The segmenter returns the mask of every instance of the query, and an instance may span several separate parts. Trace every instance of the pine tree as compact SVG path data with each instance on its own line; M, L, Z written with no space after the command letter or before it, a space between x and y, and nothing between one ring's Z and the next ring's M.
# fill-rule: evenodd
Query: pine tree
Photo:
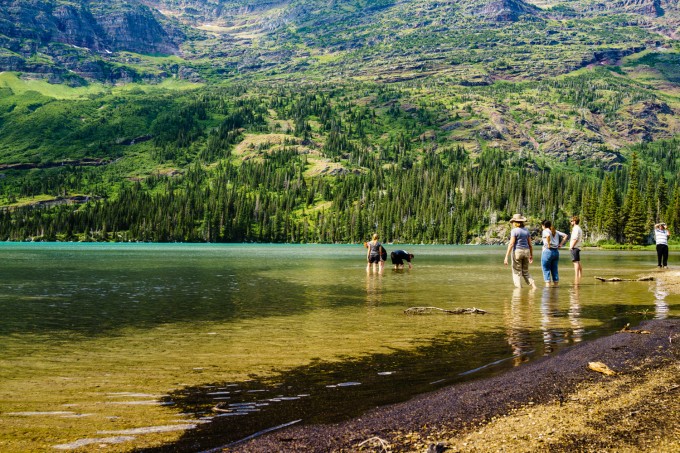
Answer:
M668 206L669 199L668 194L668 187L663 173L659 176L659 181L656 187L655 201L656 201L654 217L654 223L666 220L662 219L665 217Z
M612 174L607 174L605 180L600 198L600 203L598 211L598 223L600 231L603 234L609 239L618 240L619 236L620 216L620 210L614 177Z
M645 241L647 234L646 221L647 215L645 206L639 188L639 165L637 153L633 153L629 176L629 184L626 202L626 211L624 231L624 237L627 244L641 244Z

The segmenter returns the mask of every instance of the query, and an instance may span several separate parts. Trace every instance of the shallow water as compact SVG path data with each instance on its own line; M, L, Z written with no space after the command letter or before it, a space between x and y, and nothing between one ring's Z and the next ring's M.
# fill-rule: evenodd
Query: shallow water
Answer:
M152 446L152 435L138 429L197 420L179 442L194 449L224 445L264 429L297 420L301 423L338 421L375 406L394 402L456 382L498 372L580 341L589 340L644 318L678 316L678 296L670 296L659 282L599 283L593 276L632 278L656 272L653 252L583 252L584 276L580 286L573 285L573 270L566 251L560 257L561 287L514 290L509 269L502 264L504 249L498 247L408 246L415 255L413 270L395 271L388 265L382 274L366 273L364 248L354 245L0 244L0 354L0 439L18 447L39 450L38 446L14 438L38 417L50 433L33 435L43 444L62 445L119 433L117 450ZM445 309L475 307L488 311L488 315L405 315L403 310L415 306L433 306ZM533 276L541 282L539 263L531 266Z

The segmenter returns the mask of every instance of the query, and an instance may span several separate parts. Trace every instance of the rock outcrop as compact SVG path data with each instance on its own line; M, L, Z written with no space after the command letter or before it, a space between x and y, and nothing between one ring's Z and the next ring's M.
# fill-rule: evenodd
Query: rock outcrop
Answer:
M58 82L73 78L73 73L85 78L104 81L136 78L134 69L114 69L103 60L108 55L121 51L127 51L145 54L175 54L179 52L177 31L169 27L165 27L149 7L139 3L105 2L72 2L29 0L0 0L0 47L7 49L0 52L0 71L18 71L49 76L50 80Z
M540 9L521 0L489 0L478 12L480 16L486 19L501 22L515 22L524 16L538 16L541 10Z
M144 5L115 2L106 6L103 2L64 3L53 1L25 0L5 1L0 1L0 33L8 37L15 45L44 46L50 43L61 43L98 52L127 51L150 54L158 53L173 54L178 51L178 47L169 34L156 18L151 9ZM22 50L17 47L14 51Z

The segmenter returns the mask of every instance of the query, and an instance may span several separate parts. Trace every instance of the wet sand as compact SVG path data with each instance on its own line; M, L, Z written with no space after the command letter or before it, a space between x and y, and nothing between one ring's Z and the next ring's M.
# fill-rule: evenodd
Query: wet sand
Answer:
M677 422L680 395L680 319L647 320L630 329L645 329L649 334L618 333L566 349L554 355L524 365L494 377L455 385L394 405L377 408L355 419L332 425L291 426L217 451L266 452L395 451L508 451L600 451L609 449L647 451L680 451L680 428ZM656 275L672 292L680 293L680 271L667 271ZM588 369L588 362L603 362L618 375L609 376ZM532 423L534 427L524 433L517 427ZM546 429L545 438L540 431Z

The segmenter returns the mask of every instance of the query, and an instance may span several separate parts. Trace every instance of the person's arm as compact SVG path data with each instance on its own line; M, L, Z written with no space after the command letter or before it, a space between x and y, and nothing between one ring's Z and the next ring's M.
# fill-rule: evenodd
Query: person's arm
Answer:
M565 233L557 231L559 232L557 233L561 236L561 240L558 247L563 247L564 243L566 242L567 236Z
M533 246L532 241L530 236L528 240L529 248L530 252L529 263L533 263Z
M371 248L370 242L368 243L367 244L367 254L366 258L368 262L369 260Z
M515 236L511 236L511 238L510 243L509 243L507 248L506 253L504 260L504 264L507 265L508 265L508 259L512 250L513 250L516 241L516 237Z

